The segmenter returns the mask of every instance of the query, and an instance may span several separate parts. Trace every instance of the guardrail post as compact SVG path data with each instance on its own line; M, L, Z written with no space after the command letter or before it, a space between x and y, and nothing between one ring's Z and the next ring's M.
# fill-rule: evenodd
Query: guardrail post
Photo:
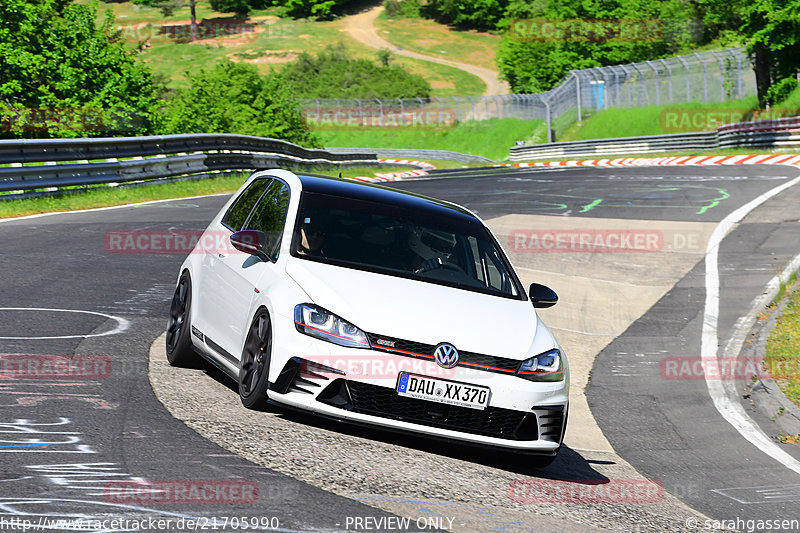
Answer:
M686 71L686 77L685 75L686 83L686 94L687 102L691 102L690 78L690 69L688 63L684 60L682 56L675 56L684 66Z

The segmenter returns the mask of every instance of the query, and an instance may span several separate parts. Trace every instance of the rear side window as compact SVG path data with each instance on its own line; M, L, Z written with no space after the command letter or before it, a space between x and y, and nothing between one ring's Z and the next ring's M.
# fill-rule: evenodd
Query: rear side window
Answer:
M223 224L235 232L242 229L249 215L257 201L267 187L273 181L270 179L258 179L251 184L240 196L234 203L228 211L222 221Z
M289 187L281 181L273 180L259 200L243 227L246 230L261 230L267 235L267 250L272 257L277 259L278 253L278 246L284 229L289 203Z

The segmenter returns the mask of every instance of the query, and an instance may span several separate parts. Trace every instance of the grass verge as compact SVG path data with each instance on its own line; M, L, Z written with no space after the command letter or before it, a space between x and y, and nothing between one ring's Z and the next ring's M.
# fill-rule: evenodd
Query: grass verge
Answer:
M721 103L705 104L696 102L637 108L606 109L595 113L578 124L572 126L557 140L562 141L587 140L609 138L676 133L712 130L725 123L747 120L748 114L757 108L757 101L755 97Z
M785 286L781 285L781 293L776 301L780 301L781 297L788 291L786 306L781 314L777 319L774 327L769 336L766 347L765 364L786 396L797 405L800 406L800 290L790 291L796 281L796 274Z
M334 147L372 148L397 148L446 150L487 157L494 160L502 160L508 157L509 149L516 141L525 140L542 133L546 129L542 120L529 121L518 119L491 119L483 121L470 121L458 124L452 128L439 130L371 128L328 130L315 130L323 146Z
M123 205L156 200L171 199L235 192L251 173L241 172L207 179L178 181L169 183L145 185L133 187L94 187L83 192L42 197L0 200L0 219L52 212L70 211ZM378 173L404 171L412 167L386 166L366 167L341 167L342 177L372 176ZM296 172L311 172L336 176L340 169L325 168L315 170L297 169Z

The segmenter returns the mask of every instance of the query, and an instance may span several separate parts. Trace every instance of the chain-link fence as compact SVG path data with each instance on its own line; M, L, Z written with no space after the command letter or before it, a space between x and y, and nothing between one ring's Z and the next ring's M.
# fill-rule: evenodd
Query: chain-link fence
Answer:
M732 48L646 62L571 71L558 86L545 93L466 97L440 97L401 99L304 99L299 102L306 118L315 129L344 129L368 127L442 128L459 122L496 118L541 119L547 123L547 141L552 142L571 125L593 111L611 108L626 108L694 102L708 103L739 99L756 94L755 79L751 63L742 48Z

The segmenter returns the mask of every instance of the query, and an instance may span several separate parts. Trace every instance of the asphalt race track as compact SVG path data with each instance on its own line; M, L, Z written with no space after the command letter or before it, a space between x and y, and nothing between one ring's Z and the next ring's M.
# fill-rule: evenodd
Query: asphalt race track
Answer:
M202 230L226 199L214 196L94 211L28 218L0 223L3 283L0 299L0 354L4 354L0 392L0 531L3 519L129 518L217 520L214 530L242 531L223 517L246 518L264 529L295 531L341 531L353 527L349 517L364 516L387 519L372 530L392 530L389 514L252 463L201 437L167 412L152 391L146 370L150 345L164 330L168 307L183 255L166 253L116 253L109 247L108 232ZM681 281L598 355L586 393L591 411L615 451L649 479L659 482L687 505L714 519L800 519L800 475L765 454L741 436L714 408L704 379L667 379L660 363L665 356L698 357L706 294L704 261L699 261ZM716 167L545 170L499 169L441 173L442 179L397 182L391 186L461 203L487 219L512 214L632 220L717 222L759 195L799 175L796 169L784 167ZM720 292L719 340L724 346L769 280L800 251L800 190L792 188L761 205L726 237L719 250ZM176 480L213 480L217 496L192 505L177 506L154 495L133 498L112 490L138 480L161 481L168 485ZM69 358L92 371L68 375L51 370ZM104 526L82 531L146 531L146 525ZM582 459L571 450L546 471L565 467ZM768 435L776 434L769 418L756 419ZM796 445L780 445L784 451L800 459ZM64 531L67 527L49 523L39 530ZM255 502L241 495L258 486ZM753 411L745 398L740 399L745 410Z

